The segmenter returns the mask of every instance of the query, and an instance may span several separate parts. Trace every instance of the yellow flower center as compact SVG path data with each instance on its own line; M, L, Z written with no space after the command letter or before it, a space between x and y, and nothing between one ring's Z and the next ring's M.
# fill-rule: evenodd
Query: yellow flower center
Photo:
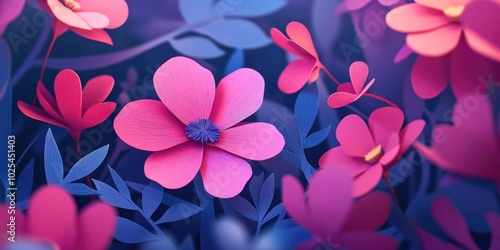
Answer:
M383 155L383 150L381 145L378 145L369 152L364 156L365 161L371 164L378 162Z
M465 6L461 5L459 6L451 6L444 10L444 13L447 18L454 22L459 22L461 14L463 13L464 7Z
M66 7L72 10L73 11L78 11L81 7L81 5L75 0L62 0L62 2L64 5Z

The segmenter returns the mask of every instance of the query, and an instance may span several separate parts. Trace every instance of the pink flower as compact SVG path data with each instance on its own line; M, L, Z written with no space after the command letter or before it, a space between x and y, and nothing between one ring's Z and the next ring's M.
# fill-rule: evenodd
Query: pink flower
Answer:
M284 138L273 125L261 122L240 124L240 122L257 111L263 102L264 80L258 72L247 68L238 70L222 79L216 90L213 74L192 60L184 57L174 57L162 65L155 74L153 79L155 90L162 101L150 100L142 100L128 103L115 119L114 126L119 137L125 142L135 148L153 152L145 162L145 173L147 177L170 189L180 188L188 184L200 170L204 185L208 193L220 198L234 197L241 192L252 173L249 163L242 159L263 160L277 155L284 148Z
M313 234L314 238L300 245L297 249L316 249L319 245L336 249L345 248L354 250L359 249L397 249L398 243L389 236L378 233L374 231L384 224L388 217L391 207L391 200L385 193L379 192L372 193L354 202L352 195L353 189L353 184L349 173L345 170L337 168L328 168L320 170L312 177L308 188L307 195L305 195L302 185L295 177L289 175L284 177L282 181L282 196L283 204L290 217Z
M344 83L337 86L337 92L333 93L328 99L328 105L333 108L339 108L347 105L357 100L363 96L374 83L376 79L372 79L363 89L363 87L368 77L369 67L363 62L359 61L351 64L349 70L350 76L352 83Z
M488 100L484 100L471 96L472 97L461 100L456 104L452 119L454 125L442 124L437 125L434 129L432 139L432 148L421 143L415 142L414 147L424 156L439 167L450 172L473 178L480 178L494 181L500 188L500 170L499 166L500 158L500 139L499 137L500 129L496 129L495 125L493 109ZM474 102L474 106L469 106Z
M54 30L55 38L67 31L70 30L83 37L93 40L109 44L113 44L111 38L104 29L114 29L122 26L127 19L128 15L128 4L123 0L109 0L105 1L97 0L38 0L39 4L45 11L54 16Z
M272 39L278 46L287 51L300 57L301 58L292 62L284 69L278 80L278 87L283 93L291 94L298 91L308 82L312 82L316 81L319 75L319 71L323 67L319 59L310 34L306 26L298 22L290 22L285 29L289 38L287 38L282 32L275 28L272 28L270 33Z
M14 1L0 1L0 34L1 36L9 24L11 22L19 16L23 9L26 0L18 0Z
M435 249L458 250L462 249L479 250L479 248L474 241L469 231L466 220L448 198L444 197L439 197L434 200L430 210L432 215L436 222L446 235L450 237L456 244L453 244L448 241L444 241L430 234L424 230L419 228L418 233L422 243L423 249ZM489 248L491 250L500 249L500 215L492 213L486 213L485 217L491 229L491 242Z
M372 190L379 182L382 177L386 178L390 169L402 156L416 139L423 129L426 121L420 120L413 121L403 128L404 115L400 109L388 107L378 109L371 113L368 120L368 126L358 115L349 115L342 119L337 128L336 135L340 145L327 151L320 159L319 164L322 168L346 168L354 179L354 196L360 196Z
M37 244L51 245L54 249L69 250L87 250L92 249L99 250L103 250L108 248L112 240L117 220L117 213L115 208L100 201L95 201L88 205L78 214L78 207L72 196L67 193L64 189L56 186L45 186L38 189L32 196L29 203L29 209L25 215L22 211L16 210L15 214L16 232L16 242L11 244L20 244L30 242ZM0 223L5 226L10 223L10 218L13 214L8 214L8 205L0 206ZM0 246L4 250L9 241L3 239L11 236L4 231L0 233L2 239Z
M347 11L355 11L360 10L367 6L369 4L376 1L372 0L345 0L341 2L337 8L336 12L340 14L341 13L343 13ZM401 0L376 0L380 5L385 6L390 6L394 5L400 1Z
M37 97L41 105L41 109L18 100L18 106L22 113L31 118L67 129L70 133L75 141L78 141L81 131L99 124L109 117L116 107L116 103L112 102L103 102L107 97L111 91L114 85L114 80L111 76L105 75L99 76L89 80L83 89L78 74L72 70L66 69L57 74L54 85L55 93L55 99L40 81L37 87Z

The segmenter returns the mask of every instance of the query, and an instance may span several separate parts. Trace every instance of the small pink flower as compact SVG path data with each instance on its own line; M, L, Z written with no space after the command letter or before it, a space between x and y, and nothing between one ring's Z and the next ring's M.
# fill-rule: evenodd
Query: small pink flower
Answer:
M357 115L349 115L342 119L337 128L336 135L340 145L327 151L320 159L319 164L321 168L344 168L350 171L351 176L355 178L354 185L354 196L360 196L372 190L379 182L382 177L386 177L390 169L402 156L416 139L423 129L426 121L420 120L413 121L403 128L404 115L400 109L389 107L383 107L372 112L368 120L368 125Z
M414 146L425 157L442 169L471 178L480 178L494 181L500 188L500 170L499 166L500 158L500 140L499 136L500 130L495 128L495 123L493 109L488 100L481 100L473 95L468 98L459 101L455 107L452 119L454 125L444 124L439 124L434 129L432 139L432 147L427 146L419 142L415 142ZM471 101L476 102L473 111L467 111Z
M45 186L38 189L31 197L28 210L25 215L22 211L16 210L15 216L16 230L16 242L11 244L19 244L25 242L32 242L35 244L51 245L54 249L69 250L88 250L90 249L101 250L107 249L111 243L115 229L117 220L117 213L115 208L101 201L95 201L88 205L79 213L77 205L72 196L67 193L64 189L56 186ZM3 226L9 224L12 214L8 214L8 205L2 205L0 208L0 221ZM3 249L8 246L7 240L3 239L11 236L3 230L0 234L1 241L0 246Z
M38 0L41 7L48 13L54 16L54 32L56 37L69 30L73 31L80 36L93 40L109 44L113 44L111 38L104 29L114 29L123 25L127 19L128 15L128 4L123 0L109 0L105 1L99 0Z
M83 89L80 79L77 73L71 70L67 69L58 73L54 82L55 98L40 82L37 87L37 97L41 105L41 109L18 100L18 106L22 113L31 118L67 129L70 133L75 141L78 141L81 131L97 125L109 117L116 107L116 103L112 102L103 102L107 97L111 91L114 85L114 80L111 76L105 75L99 76L89 80Z
M0 1L0 37L10 23L11 22L19 16L23 9L26 0L18 0L14 1Z
M145 175L168 189L176 189L187 185L200 171L206 191L219 198L230 198L240 193L251 176L252 172L251 166L243 158L254 160L265 160L277 155L284 148L284 138L273 125L265 123L239 123L257 111L263 102L264 88L264 80L258 72L247 68L238 70L223 78L216 88L213 74L191 59L183 57L174 57L162 65L156 72L153 79L155 90L162 101L150 100L135 101L126 105L115 119L114 126L119 137L125 142L135 148L153 152L145 162Z
M351 81L351 83L344 83L337 86L337 92L333 93L328 99L328 105L333 108L339 108L347 105L357 100L363 96L374 83L376 79L372 79L363 89L363 87L368 77L369 67L363 62L359 61L351 64L349 70Z
M422 243L423 249L427 250L436 249L458 250L463 249L478 250L480 249L476 244L473 239L468 228L466 220L448 198L444 197L440 197L435 199L431 206L430 212L431 212L433 218L446 235L450 237L456 244L453 244L448 241L444 241L420 228L417 230ZM500 215L492 213L485 213L485 217L490 227L491 233L491 242L489 248L491 250L500 249Z
M347 11L355 11L363 9L365 7L369 4L376 1L372 0L345 0L341 2L337 8L336 13L340 13L339 14L343 13ZM385 6L390 6L394 5L400 1L401 0L376 0L380 5Z
M278 46L287 51L300 57L301 58L292 62L284 69L278 80L278 86L281 91L288 94L294 93L298 91L308 82L312 82L316 81L319 75L319 71L323 67L319 59L310 34L306 26L298 22L290 22L285 29L289 38L287 38L282 32L275 28L272 28L270 33L272 39Z
M345 170L338 168L320 169L311 179L306 196L300 181L294 177L289 175L284 177L282 181L282 198L284 207L291 218L314 235L314 238L300 245L297 249L315 249L319 246L323 246L336 249L345 248L354 250L359 249L382 249L386 250L397 249L398 243L389 236L374 232L386 222L391 208L391 199L383 192L374 192L356 201L352 198L353 186L350 174Z

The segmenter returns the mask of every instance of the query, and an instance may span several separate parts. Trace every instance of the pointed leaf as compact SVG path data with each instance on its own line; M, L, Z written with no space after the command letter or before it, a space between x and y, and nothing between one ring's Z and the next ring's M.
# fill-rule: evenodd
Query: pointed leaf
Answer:
M269 208L274 197L275 183L275 181L274 174L271 174L264 182L261 189L259 202L258 211L259 216L259 220L262 220L267 212Z
M262 221L263 224L267 222L277 216L284 212L283 204L281 203L277 205L269 211Z
M264 175L262 172L261 174L252 178L249 183L249 189L253 202L256 206L256 208L259 204L260 195L262 186L264 179Z
M226 200L227 204L228 203L237 211L242 215L249 219L256 221L258 221L259 217L259 216L255 207L248 201L242 197L240 196L236 196L236 197L229 199Z
M90 174L101 165L104 160L106 156L108 151L109 145L106 145L92 152L81 159L75 164L64 179L62 183L70 183L74 181L82 178Z
M178 4L181 14L185 20L189 23L195 23L202 20L206 20L217 15L213 7L212 0L178 0Z
M151 181L149 185L145 187L142 193L142 208L146 215L150 216L155 212L162 201L164 192L163 193L163 188L155 182Z
M70 183L68 184L63 184L63 187L70 193L74 195L97 195L100 193L99 192L90 188L86 185L81 183Z
M287 150L283 150L279 155L283 158L289 162L293 165L299 168L300 168L301 164L300 161L300 157L296 154L292 152Z
M314 147L318 145L326 139L329 134L331 129L331 125L329 125L329 126L323 129L312 134L305 139L303 146L305 148L310 148Z
M120 194L121 194L126 198L130 200L131 199L130 192L127 185L126 184L119 174L112 168L108 165L108 168L111 174L111 175L116 187Z
M98 192L100 193L99 198L103 201L113 206L131 210L138 210L139 208L131 201L126 198L121 194L110 186L100 181L93 179L93 181L96 187Z
M181 204L176 204L168 209L164 215L157 221L156 220L156 224L159 224L169 222L177 221L189 218L195 214L199 213L202 209L191 204L183 203L179 203Z
M254 0L248 1L242 0L244 1L219 1L215 6L216 11L218 15L234 16L251 17L257 17L267 15L277 11L284 7L287 3L287 0Z
M138 224L128 219L122 217L118 217L116 230L115 233L114 238L119 241L124 243L133 244L138 243L155 240L160 238L158 236L150 232Z
M306 137L310 130L315 120L317 113L319 104L318 91L316 84L310 84L298 95L295 105L295 116L300 134L302 139Z
M208 59L215 58L223 56L226 53L218 47L210 40L206 38L199 36L191 36L189 37L185 37L173 40L170 42L173 48L180 53L187 56L197 58L204 59Z
M44 159L45 171L47 183L51 184L55 184L63 182L63 165L61 156L58 148L54 138L50 129L49 129L46 135L44 154Z
M222 45L234 48L249 49L257 49L268 45L271 43L271 39L267 35L261 28L252 22L242 19L219 19L195 29L197 32L210 37Z
M236 49L232 54L227 63L225 71L225 75L228 75L234 71L243 67L244 65L244 51L240 49Z

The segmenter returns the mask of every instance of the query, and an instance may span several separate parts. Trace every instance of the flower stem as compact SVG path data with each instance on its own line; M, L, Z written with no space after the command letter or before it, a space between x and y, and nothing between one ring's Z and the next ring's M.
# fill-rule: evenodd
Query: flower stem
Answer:
M386 182L388 186L392 196L394 200L394 201L400 210L401 208L401 207L396 195L393 187L389 179L388 174L384 174L383 178Z
M321 67L330 79L338 85L340 85L340 83L328 70L325 66L321 65Z
M38 84L39 83L43 84L43 78L45 71L48 59L50 54L52 50L56 40L56 36L53 36L52 38L49 46L42 64L41 69L40 75L38 80ZM36 105L35 104L37 100L37 95L35 94L32 105Z
M400 109L397 105L390 101L385 98L378 95L369 93L365 93L364 96L373 98L381 101L389 105L390 106Z
M78 135L74 135L73 137L77 154L80 160L82 158L81 149L79 143L79 132ZM91 189L92 187L92 182L90 176L91 175L87 175L86 178L87 184ZM93 200L95 199L94 195L90 195L91 200Z

